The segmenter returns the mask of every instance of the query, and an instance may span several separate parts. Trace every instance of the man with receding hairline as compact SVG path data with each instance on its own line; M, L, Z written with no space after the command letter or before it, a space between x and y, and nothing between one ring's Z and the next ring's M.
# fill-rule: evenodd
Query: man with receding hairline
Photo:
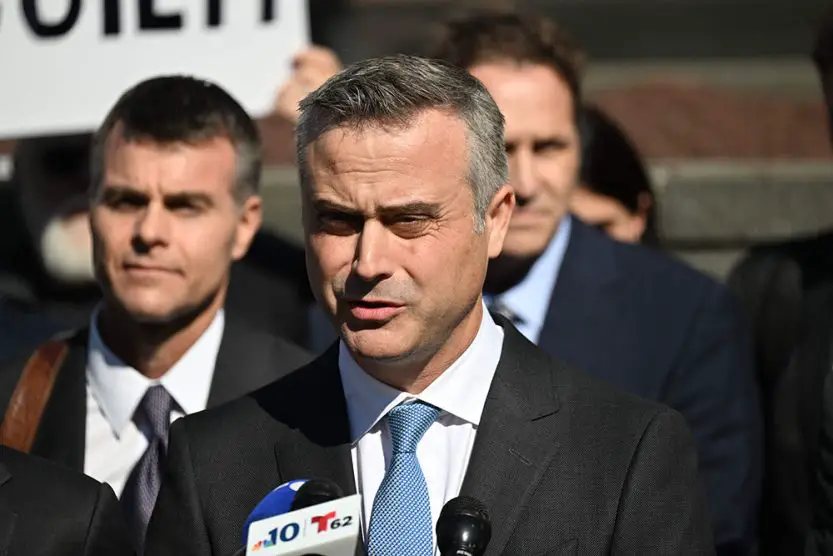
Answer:
M448 22L440 42L432 49L431 56L464 68L483 83L506 118L505 145L509 160L510 179L517 201L500 256L490 260L483 290L489 308L508 317L524 336L545 351L637 395L664 403L684 415L697 443L701 478L708 494L718 550L730 554L748 552L756 536L763 466L762 419L752 363L751 337L733 299L721 285L665 255L646 248L620 244L570 214L571 199L578 185L580 149L578 118L581 108L583 54L564 29L549 19L508 14L484 14ZM311 312L313 349L321 348L330 329L318 324L319 314Z
M504 118L483 85L462 69L440 62L402 55L358 62L333 77L302 102L297 134L308 272L314 294L340 339L309 365L237 401L178 421L172 428L165 478L148 534L148 553L221 556L239 551L247 514L277 485L302 477L334 480L346 494L362 494L359 553L371 556L433 556L438 549L434 532L443 504L463 493L483 501L492 519L488 556L557 553L606 554L713 554L713 538L698 478L695 447L681 416L672 410L619 391L539 351L506 319L488 312L481 294L489 260L501 254L515 202L504 145Z

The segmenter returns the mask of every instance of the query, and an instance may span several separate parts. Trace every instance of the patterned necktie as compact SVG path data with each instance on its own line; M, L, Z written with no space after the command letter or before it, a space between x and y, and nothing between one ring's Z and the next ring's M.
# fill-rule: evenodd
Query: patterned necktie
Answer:
M394 407L386 417L392 440L392 453L390 463L373 503L368 533L368 556L430 556L433 552L433 537L431 509L426 481L416 455L417 445L428 429L438 418L441 410L423 403L417 402Z
M175 401L162 385L154 385L147 390L134 415L134 422L148 437L149 444L146 450L131 472L121 497L121 502L138 554L142 554L148 523L161 485L161 470L168 444L168 430Z

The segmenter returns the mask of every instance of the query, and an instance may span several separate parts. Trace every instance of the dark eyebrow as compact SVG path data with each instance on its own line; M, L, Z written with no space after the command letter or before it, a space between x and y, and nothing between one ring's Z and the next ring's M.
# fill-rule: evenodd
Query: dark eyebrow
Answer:
M318 212L335 212L348 215L361 216L362 214L360 211L344 206L332 201L320 199L317 199L312 202L314 209Z
M211 206L213 202L212 198L208 195L204 193L194 192L179 192L181 193L176 193L165 195L165 204L191 204L201 206Z
M416 215L425 216L433 218L437 218L441 212L439 204L417 201L402 204L382 207L379 210L379 215L383 217L387 217L403 215Z
M166 204L191 204L205 206L209 206L213 204L213 200L209 195L199 192L179 192L165 195L164 199ZM101 193L104 198L110 200L121 198L128 198L146 200L150 197L146 193L128 186L120 185L106 185L102 189Z
M436 218L438 217L441 211L440 206L435 203L416 201L414 202L407 202L402 204L385 206L379 208L378 215L383 218L388 218L405 214L421 215ZM335 212L351 216L364 217L364 213L356 209L344 206L332 201L326 200L313 200L313 206L317 212Z
M113 185L105 184L99 192L101 197L107 199L127 198L142 199L147 199L147 194L141 191L128 186L120 185Z

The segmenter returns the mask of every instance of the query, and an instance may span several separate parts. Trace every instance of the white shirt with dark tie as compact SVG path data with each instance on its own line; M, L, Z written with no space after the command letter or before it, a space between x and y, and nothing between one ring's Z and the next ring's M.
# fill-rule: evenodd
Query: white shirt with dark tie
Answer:
M203 334L169 371L158 380L149 379L123 362L109 350L102 340L97 327L97 312L92 316L88 346L87 375L87 411L84 473L100 481L108 483L119 497L132 469L147 449L149 440L133 421L133 414L150 386L161 383L176 402L171 421L206 408L217 356L224 329L224 313L220 311Z
M417 447L417 457L426 480L432 516L432 531L435 531L441 509L447 501L459 495L490 386L500 359L503 343L503 330L493 320L484 307L480 328L474 340L462 355L438 378L418 395L404 393L374 379L359 367L342 342L339 347L339 368L346 399L352 439L351 453L357 490L363 497L362 528L365 539L375 496L380 486L391 458L391 437L384 418L389 410L407 400L417 399L441 409L439 420L430 426ZM436 534L433 542L436 550Z

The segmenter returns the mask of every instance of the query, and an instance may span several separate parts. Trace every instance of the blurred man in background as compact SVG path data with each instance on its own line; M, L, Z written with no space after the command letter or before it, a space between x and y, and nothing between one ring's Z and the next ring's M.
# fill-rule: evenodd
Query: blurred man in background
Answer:
M712 280L653 250L617 242L568 213L579 179L582 54L562 29L550 20L497 14L469 18L450 23L434 55L466 68L485 84L506 118L506 145L517 202L501 256L490 262L484 291L494 310L508 316L530 340L546 351L638 395L663 402L684 414L697 440L701 475L708 493L718 552L722 554L748 553L756 533L761 480L762 428L757 386L753 376L751 340L730 294Z
M0 338L0 361L30 350L33 346L58 332L84 326L102 295L94 277L88 217L88 194L91 182L89 163L92 137L88 134L28 139L17 142L11 188L0 192L3 196L0 242ZM255 329L282 336L296 343L304 343L306 332L306 311L308 296L302 249L294 248L286 240L259 229L245 258L233 265L231 284L226 305L229 311Z
M139 554L144 540L144 531L160 484L159 465L166 451L168 425L176 418L228 401L263 385L307 361L304 351L224 310L233 262L243 258L261 224L261 145L256 126L240 105L218 86L192 78L174 76L146 80L122 95L93 139L89 209L93 268L103 295L86 326L63 341L44 344L28 361L10 364L0 371L0 402L13 413L46 397L39 410L22 412L43 417L22 422L33 452L109 483L120 496ZM46 366L52 379L33 393L31 383L42 376Z

